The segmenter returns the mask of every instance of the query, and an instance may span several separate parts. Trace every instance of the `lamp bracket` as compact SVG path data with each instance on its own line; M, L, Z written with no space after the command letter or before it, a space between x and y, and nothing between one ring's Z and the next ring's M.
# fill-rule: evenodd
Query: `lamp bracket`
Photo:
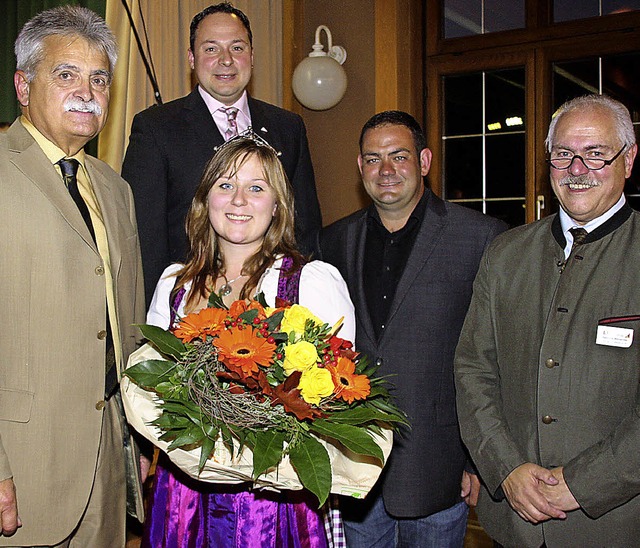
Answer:
M328 27L324 25L321 25L317 27L315 35L315 42L311 49L313 50L309 55L309 57L315 57L328 56L332 58L341 65L344 64L347 57L347 53L344 47L332 44L332 36ZM328 53L324 51L324 47L320 41L320 33L323 29L327 37L328 48L327 46Z

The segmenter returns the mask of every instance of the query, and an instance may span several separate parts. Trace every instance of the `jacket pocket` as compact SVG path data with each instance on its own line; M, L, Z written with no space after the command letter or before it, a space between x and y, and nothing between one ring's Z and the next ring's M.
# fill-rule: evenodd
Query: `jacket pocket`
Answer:
M34 395L32 392L4 389L0 389L0 420L24 423L28 422L30 418Z

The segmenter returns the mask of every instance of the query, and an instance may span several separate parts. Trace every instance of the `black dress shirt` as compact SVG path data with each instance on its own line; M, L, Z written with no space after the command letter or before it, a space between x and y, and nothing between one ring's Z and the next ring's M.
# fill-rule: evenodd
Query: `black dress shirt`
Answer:
M404 227L394 232L389 232L383 224L376 209L373 205L369 210L367 221L367 232L365 249L363 282L370 315L378 340L382 334L397 287L414 244L420 226L425 213L429 192L425 190L423 195L411 214Z

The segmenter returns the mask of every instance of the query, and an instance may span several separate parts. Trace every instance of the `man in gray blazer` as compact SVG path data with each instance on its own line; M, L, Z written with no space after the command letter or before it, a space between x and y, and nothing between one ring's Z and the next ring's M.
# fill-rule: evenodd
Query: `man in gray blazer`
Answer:
M121 174L131 185L135 199L145 276L146 298L149 303L157 282L163 271L170 263L184 261L189 247L184 226L185 218L206 163L214 153L214 149L228 139L229 122L226 112L233 110L235 130L241 131L249 126L277 150L294 193L296 238L303 251L310 251L310 238L321 226L321 216L304 122L300 116L249 96L246 89L251 77L253 64L252 34L249 20L242 11L225 2L208 7L196 15L191 23L189 61L199 84L189 95L160 106L153 106L135 116Z
M504 223L458 205L442 201L424 186L423 178L429 171L431 155L418 122L407 113L389 111L372 116L361 132L358 164L365 189L374 204L325 228L319 235L318 257L336 266L346 280L356 309L356 348L380 366L379 373L390 377L398 404L408 415L412 428L394 439L394 448L380 481L364 501L341 499L348 545L353 548L376 546L462 546L466 527L467 503L474 506L479 486L475 475L468 472L467 459L459 434L455 408L453 354L471 296L472 284L484 249L495 236L507 227Z
M98 548L124 546L128 492L132 495L128 509L142 518L140 470L125 423L117 385L120 369L141 338L134 324L144 320L142 270L132 195L129 186L105 163L84 154L83 146L103 128L108 113L110 84L116 57L115 38L102 18L86 8L63 6L42 12L25 24L16 41L17 70L13 79L22 114L0 138L0 326L0 546L80 546Z
M640 380L640 293L637 288L640 265L640 215L627 204L623 192L626 178L630 176L637 150L633 124L626 106L608 97L593 95L575 99L560 107L550 125L547 141L552 186L561 206L560 213L510 231L496 239L485 254L474 287L473 298L456 353L456 381L461 432L484 483L477 508L482 525L497 542L508 547L637 547L640 537Z

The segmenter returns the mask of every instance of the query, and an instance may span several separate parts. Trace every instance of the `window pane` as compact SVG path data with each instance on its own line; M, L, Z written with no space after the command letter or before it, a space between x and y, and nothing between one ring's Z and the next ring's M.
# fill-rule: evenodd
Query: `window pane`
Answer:
M487 33L524 28L525 24L525 4L524 0L484 0L484 33Z
M599 8L600 0L581 0L578 7L576 0L554 0L554 22L568 21L593 17L600 15Z
M522 197L524 200L525 188L525 137L523 132L522 134L500 135L491 135L486 138L487 191L486 196L490 198Z
M496 71L486 73L486 126L485 131L491 133L496 131L501 132L523 131L525 119L525 100L524 69L519 69Z
M449 76L444 78L444 96L445 106L444 131L446 136L459 135L475 135L483 133L482 122L482 73L459 76Z
M522 28L525 26L525 0L444 0L444 38L454 38Z
M482 34L482 5L481 0L445 0L444 5L444 38L452 38Z
M565 102L570 99L586 94L599 92L599 61L597 57L589 59L558 63L554 63L552 68L553 72L553 112Z
M558 22L569 21L625 12L640 10L640 0L581 0L579 3L574 0L554 0L554 22Z
M525 204L524 200L504 201L491 201L486 203L486 213L491 216L498 218L506 222L511 227L513 227L525 224L526 220L525 209Z
M477 198L483 198L483 183L482 137L467 137L469 138L448 139L443 142L443 147L445 170L445 198L451 200Z

